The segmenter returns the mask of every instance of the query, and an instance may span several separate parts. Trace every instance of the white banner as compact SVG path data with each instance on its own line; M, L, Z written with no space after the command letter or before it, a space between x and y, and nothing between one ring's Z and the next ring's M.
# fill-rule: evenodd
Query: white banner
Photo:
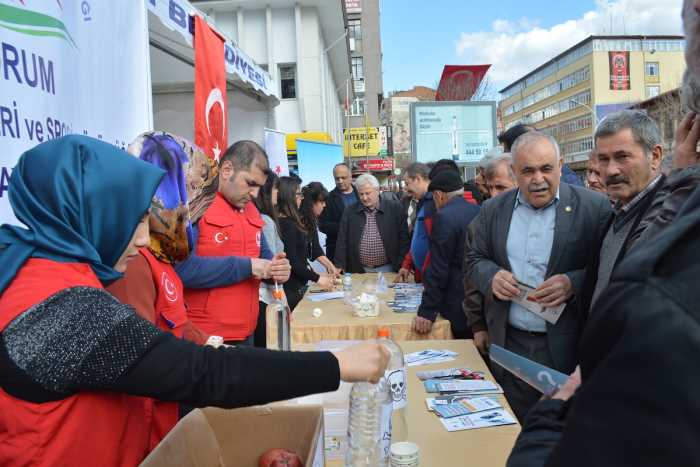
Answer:
M217 29L215 25L210 23L210 27L224 38L224 55L226 72L237 76L257 90L268 96L277 96L277 90L269 73L256 64L253 60ZM145 0L149 10L156 15L167 28L180 34L191 47L193 43L193 27L189 17L194 14L202 14L186 0Z
M152 128L152 120L148 36L146 10L142 2L125 3L106 0L64 1L52 0L0 0L0 149L0 223L16 222L9 205L7 193L11 171L22 153L37 144L69 134L84 134L124 147L139 134Z
M289 176L289 171L286 144L286 137L285 133L269 129L265 129L264 140L264 148L268 156L270 168L279 176Z

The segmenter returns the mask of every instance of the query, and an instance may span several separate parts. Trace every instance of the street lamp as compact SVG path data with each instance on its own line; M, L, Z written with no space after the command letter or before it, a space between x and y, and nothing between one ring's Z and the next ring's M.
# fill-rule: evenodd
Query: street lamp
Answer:
M591 112L592 120L593 125L594 123L594 133L598 123L598 122L596 114L594 110L588 105L578 101L577 100L572 98L568 102L575 104L573 105L581 106L587 109Z
M595 111L588 105L578 101L574 99L570 99L569 102L579 106L581 106L587 109L591 112L592 118L595 127L596 126L597 127L598 122Z

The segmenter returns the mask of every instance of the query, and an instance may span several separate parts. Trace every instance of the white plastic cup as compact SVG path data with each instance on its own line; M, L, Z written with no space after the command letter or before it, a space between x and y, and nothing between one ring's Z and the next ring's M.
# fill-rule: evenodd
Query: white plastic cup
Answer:
M419 448L415 443L409 442L398 442L392 444L390 448L391 467L419 467Z

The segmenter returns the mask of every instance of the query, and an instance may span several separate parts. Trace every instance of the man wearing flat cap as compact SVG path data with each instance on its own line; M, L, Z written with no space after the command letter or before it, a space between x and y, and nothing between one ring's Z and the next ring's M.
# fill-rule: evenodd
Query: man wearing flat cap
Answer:
M459 174L452 170L444 170L436 174L431 181L428 189L432 194L437 211L433 219L433 225L429 243L430 260L423 279L424 290L421 304L413 325L416 333L429 333L438 314L450 321L454 338L461 339L472 337L462 307L464 297L464 290L462 278L462 267L465 240L468 224L479 214L479 207L468 203L463 196L463 183Z

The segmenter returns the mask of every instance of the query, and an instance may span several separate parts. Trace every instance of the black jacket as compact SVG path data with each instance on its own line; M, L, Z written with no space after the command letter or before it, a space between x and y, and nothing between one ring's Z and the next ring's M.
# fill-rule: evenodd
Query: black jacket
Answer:
M345 205L343 199L343 194L336 188L330 192L326 201L326 205L319 219L319 230L327 235L326 242L326 256L331 259L335 257L335 251L339 228L341 219L345 209ZM356 188L352 185L353 191L357 199L359 199Z
M384 199L380 199L379 209L376 218L378 227L383 243L386 255L394 271L398 271L409 247L408 231L405 211L399 202ZM359 245L366 221L365 208L360 202L346 209L341 220L336 247L334 260L336 265L347 272L354 273L364 273L364 266L360 263L359 252Z
M462 281L462 266L464 254L464 246L467 233L467 227L479 212L479 208L469 203L461 196L456 196L434 214L432 230L429 241L429 248L430 260L423 278L424 290L418 316L434 321L439 313L446 319L450 321L453 333L457 337L465 337L468 332L466 318L462 310L462 303L464 299L464 289Z
M700 352L700 289L697 285L700 274L700 188L696 188L672 224L655 236L653 242L635 246L616 268L609 286L599 299L599 313L592 315L582 338L580 347L582 384L573 398L566 404L556 400L539 402L529 413L508 463L508 467L548 467L688 466L697 465L700 458L700 400L696 397L700 379L697 369L697 356Z
M321 254L315 255L309 253L323 253L312 249L313 242L309 240L309 235L305 232L301 230L294 220L284 217L279 217L278 221L280 229L280 235L284 245L286 256L290 263L291 269L290 279L284 283L284 289L287 294L296 297L304 294L301 291L306 285L308 281L317 282L319 279L319 274L314 271L309 264L307 258L313 260ZM289 302L292 309L297 304Z

